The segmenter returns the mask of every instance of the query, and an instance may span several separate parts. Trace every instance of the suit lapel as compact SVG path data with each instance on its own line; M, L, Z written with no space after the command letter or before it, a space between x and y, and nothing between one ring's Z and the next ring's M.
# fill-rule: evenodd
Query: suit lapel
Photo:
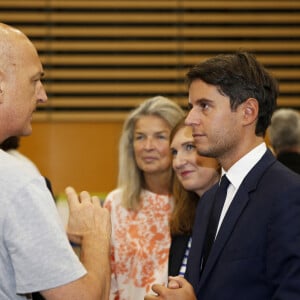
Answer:
M208 259L205 267L202 274L200 279L203 283L216 262L217 259L221 253L226 244L226 243L230 236L244 208L249 200L249 196L247 190L243 189L239 189L238 193L235 196L228 210L221 226L219 232L215 241L213 245Z
M195 222L193 228L192 241L192 245L188 259L187 267L187 271L185 276L189 282L193 285L194 289L199 284L200 276L200 269L202 257L202 252L205 235L207 228L210 211L213 203L212 200L217 188L217 184L202 197L199 202L196 213Z
M213 268L218 258L222 252L235 227L238 222L238 220L249 200L249 193L255 189L261 177L266 170L271 164L275 162L275 158L269 149L261 159L253 168L245 178L232 201L232 202L226 214L216 239L212 247L211 252L206 264L205 268L202 273L200 279L198 274L199 282L194 286L198 286L197 291L203 286L206 280ZM199 246L200 250L199 249L198 256L200 252L202 258L202 251L204 238ZM206 230L208 220L205 221L205 227L202 223ZM199 269L197 273L200 273ZM214 198L208 199L210 200ZM205 234L205 232L201 234Z

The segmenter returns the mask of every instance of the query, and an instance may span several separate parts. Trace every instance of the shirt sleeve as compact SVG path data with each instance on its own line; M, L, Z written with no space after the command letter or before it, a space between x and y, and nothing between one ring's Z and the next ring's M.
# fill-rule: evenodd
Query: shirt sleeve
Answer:
M17 292L21 294L44 290L63 285L75 280L85 275L86 271L71 247L60 219L52 197L50 193L47 189L42 177L31 180L26 186L16 191L12 197L9 205L5 223L5 228L4 239L11 257L11 261L13 266Z

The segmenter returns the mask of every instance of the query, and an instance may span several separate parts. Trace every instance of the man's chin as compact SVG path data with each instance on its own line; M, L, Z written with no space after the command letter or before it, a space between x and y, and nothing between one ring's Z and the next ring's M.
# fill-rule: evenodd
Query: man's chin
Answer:
M31 126L22 131L23 132L19 135L22 136L28 136L32 134L32 127Z
M197 147L197 154L201 156L209 157L213 158L215 157L209 150L205 149L198 149Z

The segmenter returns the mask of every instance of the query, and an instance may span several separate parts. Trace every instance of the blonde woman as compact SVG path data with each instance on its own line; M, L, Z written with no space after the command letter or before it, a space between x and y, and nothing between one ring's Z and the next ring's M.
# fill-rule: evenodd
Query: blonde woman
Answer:
M169 147L169 139L171 130L184 115L182 109L174 102L162 96L158 96L145 101L130 114L124 124L119 151L119 171L118 188L108 194L104 206L111 211L112 231L112 250L111 257L112 275L110 299L127 300L142 300L146 294L150 292L151 285L156 282L167 284L168 268L168 257L171 240L169 232L169 219L173 206L173 199L171 195L171 157Z

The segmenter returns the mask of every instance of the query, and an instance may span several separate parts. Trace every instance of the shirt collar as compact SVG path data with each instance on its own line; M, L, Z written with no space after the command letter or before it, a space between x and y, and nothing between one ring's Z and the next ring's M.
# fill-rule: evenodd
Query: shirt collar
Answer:
M267 149L266 145L264 142L257 146L245 155L239 160L226 172L222 169L222 175L225 174L235 189L238 189L243 180L249 172L257 163L261 158L263 156Z

